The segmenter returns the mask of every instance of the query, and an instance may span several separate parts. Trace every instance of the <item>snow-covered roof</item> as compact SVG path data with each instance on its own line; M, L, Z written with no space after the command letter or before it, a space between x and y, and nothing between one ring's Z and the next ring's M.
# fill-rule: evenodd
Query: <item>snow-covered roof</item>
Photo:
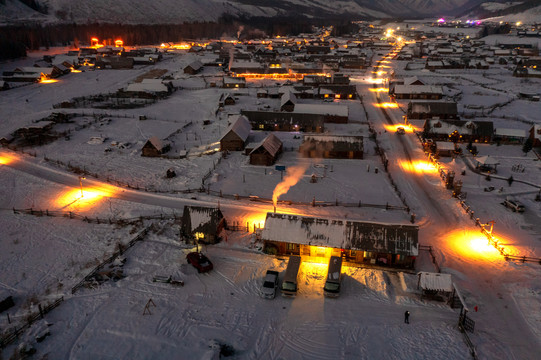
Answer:
M203 66L203 64L198 60L195 61L186 66L186 68L190 67L194 70L196 71L202 68Z
M245 83L246 81L244 77L224 77L223 81L224 81L225 84L238 84Z
M54 68L55 67L20 67L15 70L19 70L21 72L34 74L33 73L48 75L52 75Z
M500 136L505 136L519 138L524 138L528 135L526 135L526 130L521 129L503 128L496 128L495 131L495 135Z
M415 113L439 114L454 115L458 114L457 107L457 102L433 101L429 101L425 102L419 101L413 101L409 103L412 105L408 108L408 112Z
M490 157L490 155L486 155L486 156L475 157L475 160L479 163L485 165L498 165L499 163L499 161L493 157Z
M361 136L339 135L304 135L303 137L303 141L309 141L311 140L327 142L339 142L356 143L363 142L363 137Z
M161 150L162 150L164 146L164 142L157 137L155 136L153 136L148 139L148 140L156 149Z
M221 212L218 208L205 207L199 206L184 206L184 213L189 212L190 219L191 231L197 231L200 227L210 223L217 225L217 223L223 216Z
M455 145L453 142L437 141L436 144L437 149L440 151L454 151L455 149Z
M240 139L246 140L248 137L250 133L251 129L251 125L247 117L243 115L238 115L237 114L236 119L233 117L229 118L233 121L232 123L225 133L226 134L227 134L232 131L239 136Z
M418 256L418 226L411 225L353 221L341 219L324 219L268 212L266 219L265 226L261 234L263 240L345 249L381 252L414 256Z
M262 147L270 154L274 156L277 154L280 149L282 145L282 141L277 137L273 134L271 133L262 141L257 145L254 148L250 153L250 154L255 152L256 151L261 147Z
M282 106L288 102L290 101L291 102L294 104L296 104L297 100L296 96L290 91L286 91L281 97L281 106Z
M321 104L296 104L293 113L312 114L327 115L347 117L349 116L348 107L345 105Z
M401 85L397 84L394 89L394 94L443 94L443 90L440 86L423 85Z
M403 79L404 83L404 85L411 85L415 83L416 82L421 82L424 86L424 82L423 82L416 76L412 76L414 77L407 77Z
M424 272L419 272L418 275L419 278L418 285L422 290L431 290L447 292L453 292L453 287L451 274L436 273Z

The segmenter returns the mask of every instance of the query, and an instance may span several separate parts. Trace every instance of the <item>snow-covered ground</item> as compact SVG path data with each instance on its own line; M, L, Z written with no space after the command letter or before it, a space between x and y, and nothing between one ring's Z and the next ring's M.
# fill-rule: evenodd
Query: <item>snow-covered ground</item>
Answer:
M243 232L227 232L227 241L202 249L214 262L214 271L202 275L186 264L185 255L192 247L179 241L179 226L168 218L180 215L184 204L219 205L229 222L261 226L266 212L272 210L272 204L221 198L203 193L180 195L172 191L200 187L202 178L209 170L213 171L204 188L226 194L253 195L268 199L282 175L272 167L249 166L246 156L236 152L221 160L219 154L189 156L185 159L155 159L140 157L141 146L152 135L164 138L172 134L173 153L183 150L196 154L215 144L227 127L227 114L264 105L279 107L279 100L255 98L258 83L250 83L249 88L236 91L237 104L213 115L222 89L179 90L167 99L137 110L74 109L69 112L86 112L65 127L93 123L47 145L29 149L36 157L1 150L0 164L1 251L0 299L12 294L17 306L9 311L13 325L1 314L0 327L3 332L22 321L38 304L64 297L64 302L45 317L52 335L39 344L32 337L46 324L38 323L1 354L5 359L13 354L18 343L32 343L39 357L72 359L119 358L148 359L153 357L183 359L211 358L234 350L232 358L245 359L440 359L469 359L471 355L457 327L458 312L439 302L420 300L415 273L369 268L344 267L343 291L338 299L323 298L322 289L326 272L326 264L302 263L298 297L262 300L257 293L267 268L284 272L287 260L262 254L253 235ZM488 243L430 165L421 170L404 162L408 151L414 161L427 161L415 134L398 135L385 129L368 71L351 75L364 101L346 101L354 123L327 127L330 133L364 135L364 160L326 160L311 163L298 157L299 133L278 133L286 149L278 164L289 166L307 162L305 177L280 199L305 202L318 201L402 205L374 149L375 143L368 135L368 121L378 129L378 138L390 161L389 172L420 226L420 244L433 246L441 271L452 275L476 322L475 332L470 335L481 359L534 359L541 350L541 267L535 263L506 262ZM483 224L494 220L494 232L510 254L540 257L541 203L534 200L539 188L539 160L531 153L524 155L520 146L477 144L480 155L489 155L499 160L498 173L489 180L471 171L472 157L440 160L442 166L460 175L467 201ZM32 84L0 93L1 138L52 113L52 104L78 96L115 91L153 68L164 68L194 89L204 82L200 77L183 77L182 68L199 56L180 52L153 66L69 74L53 84ZM406 62L392 61L397 76L417 76L428 83L447 84L454 95L459 94L460 111L468 112L472 104L483 107L514 100L484 116L503 127L529 129L525 121L538 122L539 103L516 100L517 91L539 91L540 79L525 81L512 77L509 69L495 64L490 70L470 70L466 73L405 71ZM69 218L14 214L12 208L70 211L91 218L116 220L144 216L165 215L152 232L125 253L124 278L71 294L71 288L97 264L115 251L119 243L126 244L143 228L139 225L96 224ZM279 204L279 211L316 216L409 224L410 215L403 211L361 207L317 207ZM81 179L43 157L83 168L100 176ZM525 214L514 213L500 204L510 194L526 204ZM436 271L427 252L420 251L416 271ZM184 280L183 288L151 281L155 274ZM104 187L107 180L157 192L148 192L118 187ZM79 196L81 183L88 195L94 188L102 191L95 198ZM397 124L403 114L400 109L386 109ZM164 172L172 166L178 177L167 180ZM18 62L0 64L0 71L11 70ZM403 324L405 310L411 311L411 325ZM93 122L93 113L106 114L103 121ZM252 141L259 141L265 134L254 132ZM150 315L142 315L151 298ZM310 183L311 174L318 175L318 183ZM506 180L511 174L515 180L510 186ZM203 75L215 75L214 71L206 69ZM174 134L191 120L193 124ZM127 144L122 149L111 142ZM138 120L142 113L150 120ZM520 164L525 172L514 171ZM493 185L495 191L483 191Z

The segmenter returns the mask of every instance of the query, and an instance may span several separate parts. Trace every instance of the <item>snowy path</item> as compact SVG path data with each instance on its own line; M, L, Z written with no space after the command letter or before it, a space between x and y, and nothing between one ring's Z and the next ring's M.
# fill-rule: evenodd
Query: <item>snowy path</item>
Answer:
M539 326L530 327L530 323L525 320L530 310L521 308L514 302L512 294L507 287L516 282L531 283L540 270L539 265L523 266L507 263L500 257L497 261L466 257L456 251L457 244L449 240L448 233L454 229L470 228L472 223L468 216L457 206L456 202L444 188L438 175L429 176L417 173L405 173L400 166L389 166L392 176L399 180L399 188L406 187L408 191L406 197L415 211L426 217L418 219L421 224L421 240L423 244L435 246L441 255L440 264L445 272L451 272L460 288L465 290L472 305L483 304L481 313L469 314L477 321L474 342L481 358L535 359L541 350L541 340L532 332ZM393 122L392 117L401 118L399 110L388 110L381 108L384 114L378 116L379 108L366 106L372 120L382 133L377 137L383 141L388 158L426 161L424 154L418 150L419 145L414 134L397 135L383 130L383 126L379 127L380 122ZM356 86L365 99L373 99L375 103L380 101L368 89L370 84ZM510 273L503 269L507 268L516 268ZM535 289L539 286L539 282L531 285Z

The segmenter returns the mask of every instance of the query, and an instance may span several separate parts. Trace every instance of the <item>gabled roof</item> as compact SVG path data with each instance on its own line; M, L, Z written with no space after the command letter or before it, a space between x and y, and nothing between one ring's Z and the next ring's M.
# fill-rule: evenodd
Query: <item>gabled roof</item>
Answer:
M186 66L187 69L189 67L196 71L202 68L203 66L203 64L198 60L195 61Z
M244 141L247 139L250 133L251 129L251 125L247 117L243 115L237 115L237 117L232 123L225 133L226 135L231 132L234 132L238 137Z
M277 213L267 213L265 226L261 234L263 240L345 249L379 252L414 256L418 256L418 226L412 225L376 223L333 219L324 219Z
M416 76L412 76L414 77L410 77L404 78L404 85L425 85L423 81L422 81Z
M489 156L491 155L486 155L488 156L475 157L475 159L479 164L488 165L498 165L499 163L500 162L496 159L492 157Z
M160 139L155 136L152 136L152 137L148 139L147 143L149 143L153 146L158 150L162 150L164 146L164 142Z
M297 103L297 99L295 95L290 91L287 91L282 95L281 100L281 107L285 105L286 103L291 102L292 104L296 104Z
M202 228L203 226L208 225L212 227L217 228L220 222L224 217L220 209L216 208L196 206L185 206L183 216L184 218L188 213L190 217L190 230L193 232L198 230Z
M282 141L277 137L273 134L271 132L271 134L267 136L264 140L254 147L254 149L249 153L251 154L258 151L262 146L271 156L276 156L282 146Z

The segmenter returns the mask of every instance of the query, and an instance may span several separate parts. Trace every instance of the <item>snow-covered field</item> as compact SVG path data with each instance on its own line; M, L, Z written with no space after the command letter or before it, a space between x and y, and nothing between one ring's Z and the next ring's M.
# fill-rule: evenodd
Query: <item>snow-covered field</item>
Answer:
M252 233L227 232L227 241L203 249L215 264L212 273L200 274L184 260L191 247L179 241L179 225L166 218L181 214L183 204L219 205L228 221L260 225L271 204L221 198L204 193L174 194L170 191L201 187L201 179L210 169L212 173L204 188L229 194L270 197L282 174L271 167L250 166L245 156L235 152L220 160L220 154L198 155L207 147L214 146L227 126L227 115L237 113L243 108L258 108L256 82L238 92L238 103L214 115L221 89L181 90L151 106L133 110L69 109L86 115L74 118L74 126L93 122L92 113L105 114L104 120L70 133L70 137L29 149L36 157L1 150L0 165L0 245L0 299L12 294L17 306L9 310L11 325L3 312L0 322L2 333L19 323L40 304L63 296L65 301L2 353L8 359L22 342L34 345L39 359L140 359L157 358L188 359L211 358L230 353L237 359L469 359L470 353L457 326L458 312L439 302L420 299L416 274L372 268L344 267L343 291L338 299L326 299L322 293L327 264L302 263L298 297L261 300L258 291L267 268L284 272L287 260L263 254ZM541 350L541 268L540 264L507 262L488 243L430 166L419 172L403 164L406 148L416 161L427 160L414 133L400 136L383 128L384 121L366 72L352 75L369 118L359 101L346 101L354 124L328 126L330 133L364 135L364 160L326 160L311 163L298 157L299 133L278 133L286 149L278 164L289 166L307 162L305 177L280 199L306 202L317 201L402 205L385 172L368 134L368 120L377 128L380 144L390 158L390 173L420 225L420 244L433 246L441 272L451 273L477 324L471 337L481 359L534 359ZM441 165L460 174L467 201L483 224L494 220L494 234L502 240L509 254L541 257L541 202L533 200L539 189L540 160L531 152L525 156L520 145L478 145L479 153L499 159L498 173L489 180L469 170L474 158L440 159ZM199 56L180 52L155 65L127 70L90 71L70 74L51 84L32 84L0 93L1 138L52 113L52 104L75 97L115 91L155 67L165 69L191 87L204 83L200 77L183 77L182 68ZM455 95L459 94L459 108L466 113L473 104L482 108L514 100L484 116L503 127L529 129L524 120L538 122L539 103L516 100L517 91L539 91L541 80L521 81L503 66L495 65L489 70L468 70L468 74L404 70L406 62L392 61L397 76L417 76L430 84L448 84ZM164 214L165 220L155 220L157 227L125 253L124 278L71 294L71 288L97 264L115 251L119 243L126 244L143 228L140 224L126 227L67 218L13 214L13 208L71 211L88 217L115 220ZM407 212L366 207L312 207L281 204L278 210L316 216L402 223L411 221ZM173 136L173 153L188 150L187 159L156 159L140 157L141 147L150 136L168 137L189 122L193 124ZM81 184L89 193L93 188L103 189L107 179L154 192L113 187L94 198L79 198ZM100 176L81 179L43 157L83 168ZM510 194L525 203L525 214L514 213L500 204ZM416 271L436 271L426 251L420 251ZM155 274L184 280L183 288L151 281ZM50 323L51 336L37 344L33 336L45 326ZM399 108L386 110L397 124L403 114ZM18 62L0 64L0 71L11 70ZM178 176L167 180L165 171L174 167ZM404 311L411 311L411 325L403 324ZM265 99L265 104L279 108L279 100ZM254 132L252 141L260 141L264 134ZM151 298L150 315L142 314ZM30 54L27 64L43 54ZM309 182L313 173L319 178L317 183ZM206 69L203 75L215 75L214 71ZM125 143L124 149L110 143ZM512 175L515 180L510 186L507 179ZM144 114L149 120L137 120ZM483 191L493 185L495 191ZM520 164L525 171L515 171Z

